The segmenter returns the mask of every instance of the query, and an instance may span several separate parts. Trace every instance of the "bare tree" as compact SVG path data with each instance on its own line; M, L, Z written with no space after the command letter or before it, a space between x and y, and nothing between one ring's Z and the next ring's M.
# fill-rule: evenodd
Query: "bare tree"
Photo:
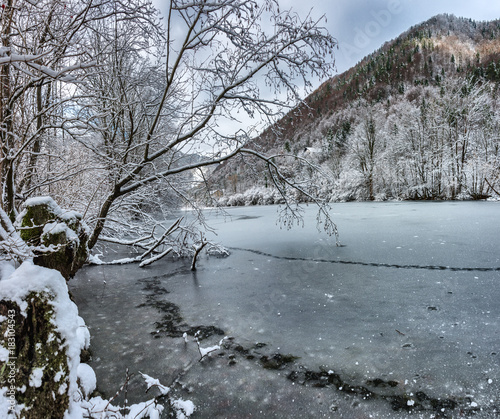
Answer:
M98 74L87 79L88 96L97 91L106 103L89 102L89 115L95 115L95 126L100 134L98 141L91 144L81 137L92 152L108 165L107 195L102 198L88 247L93 247L106 228L133 195L136 206L142 200L139 196L146 188L168 189L182 199L188 199L188 194L179 176L226 161L240 154L248 154L265 161L274 178L279 177L279 173L267 157L249 147L250 141L263 127L262 120L269 124L300 101L302 87L309 87L309 77L327 76L333 67L333 59L329 60L336 42L320 25L321 20L315 21L308 16L303 20L292 11L281 11L276 1L259 2L236 0L225 0L217 2L197 1L171 1L167 12L163 77L159 77L157 62L140 58L139 47L135 52L126 50L124 45L130 45L130 25L116 20L113 30L101 31L95 45L111 40L114 32L123 45L111 47L106 68L113 76ZM143 22L142 31L134 35L136 40L148 38L159 29L150 22ZM247 125L238 120L243 113L249 121ZM161 37L157 37L156 51L160 51ZM282 185L293 186L293 181L287 179ZM188 156L199 156L193 160Z
M329 76L334 66L333 51L336 42L321 25L322 21L280 9L277 1L222 0L215 2L204 0L170 0L162 25L157 12L148 0L29 1L21 0L15 3L8 1L1 15L3 32L0 62L2 79L0 104L2 207L13 219L20 203L30 195L53 194L57 200L82 212L92 228L89 247L94 247L100 237L114 242L131 230L133 217L138 215L157 231L169 232L159 250L154 235L145 232L146 241L135 245L144 247L148 256L152 247L165 254L170 247L177 253L198 254L205 238L194 225L174 222L173 230L159 222L148 211L190 200L194 170L203 178L205 168L217 165L239 155L248 155L263 161L276 185L283 188L297 187L305 193L310 193L283 173L273 158L252 147L251 139L289 110L295 108L311 85L310 78ZM335 229L325 209L326 225ZM197 222L203 223L203 215L199 211ZM301 216L299 212L291 211L292 218Z

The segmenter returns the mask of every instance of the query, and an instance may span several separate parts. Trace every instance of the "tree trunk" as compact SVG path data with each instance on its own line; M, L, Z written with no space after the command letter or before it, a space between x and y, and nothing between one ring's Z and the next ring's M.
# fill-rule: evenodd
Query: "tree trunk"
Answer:
M0 66L0 123L1 127L0 134L0 171L1 203L6 212L12 217L12 213L14 210L13 181L12 163L8 158L13 146L12 137L12 113L9 102L11 94L11 81L10 66L8 63ZM1 23L3 27L1 32L2 42L2 46L5 50L5 54L10 55L11 39L11 26L14 10L12 6L12 0L8 0L4 10Z
M99 237L103 230L105 225L106 219L113 203L120 195L120 190L116 188L112 193L111 193L103 204L100 209L98 218L95 226L91 236L88 242L88 248L91 249L95 246Z

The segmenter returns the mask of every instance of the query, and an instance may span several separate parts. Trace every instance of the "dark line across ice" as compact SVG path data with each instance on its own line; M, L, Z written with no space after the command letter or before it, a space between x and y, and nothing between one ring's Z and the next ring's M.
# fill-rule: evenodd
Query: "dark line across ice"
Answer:
M338 264L380 267L403 269L443 270L456 271L472 271L491 272L500 271L500 267L455 267L439 265L420 265L412 264L404 265L384 263L355 261L322 259L314 258L291 257L275 255L258 250L234 247L227 247L231 250L244 251L264 256L282 260L297 261L301 261L323 263Z

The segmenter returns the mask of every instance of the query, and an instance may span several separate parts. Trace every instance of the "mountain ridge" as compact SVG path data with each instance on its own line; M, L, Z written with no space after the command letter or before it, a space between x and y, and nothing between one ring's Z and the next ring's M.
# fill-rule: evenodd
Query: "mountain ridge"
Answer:
M447 14L439 14L419 24L413 26L396 38L386 42L379 48L359 61L356 65L324 82L304 100L311 109L306 111L310 120L320 117L322 112L321 107L327 105L329 110L334 110L341 105L341 100L355 100L357 94L371 95L372 100L380 100L400 89L400 86L394 86L395 82L415 82L414 76L419 74L414 68L430 55L428 50L440 49L445 56L438 65L447 72L455 70L459 72L464 70L464 65L457 61L466 60L465 70L470 71L474 57L460 57L459 38L453 33L457 31L459 23L479 26L478 30L484 31L481 45L480 64L484 67L483 71L488 75L488 66L493 62L500 63L500 19L489 21L476 22L471 19ZM367 88L368 76L377 76L377 72L380 68L379 62L391 49L394 45L402 47L399 52L406 55L406 60L411 60L406 67L401 68L397 78L383 81L383 85L375 83ZM449 43L441 42L437 45L429 44L426 39L446 37ZM342 93L342 98L335 97L331 93L328 100L324 100L325 93L328 94L330 89ZM439 73L434 73L434 81L430 78L421 78L418 82L425 83L426 79L428 83L435 82L435 76L443 77ZM277 124L297 113L298 109L294 109L281 120ZM441 31L425 38L424 31L439 30ZM500 82L498 70L489 76ZM417 39L421 40L418 44L410 45ZM471 39L474 35L470 33L467 39ZM392 91L386 92L389 85ZM486 34L489 38L490 43L485 38ZM452 65L452 56L456 65ZM447 26L441 28L439 24ZM425 62L423 70L425 76ZM364 77L355 77L357 74ZM449 31L445 36L444 31ZM462 30L459 35L464 35ZM418 45L419 51L415 51ZM449 61L445 62L446 57Z
M464 109L455 112L468 113L466 95L471 95L484 101L487 89L489 115L483 114L482 119L498 119L497 93L500 80L500 20L477 22L471 19L440 14L412 27L365 57L352 68L324 82L304 100L303 104L288 113L251 142L251 146L268 153L288 154L296 157L308 157L332 175L327 188L322 180L313 187L326 199L337 200L390 198L401 199L455 199L459 197L485 197L490 195L500 177L498 166L498 136L493 134L490 126L486 127L479 123L469 128L466 118L453 126L450 108L459 102ZM412 129L433 138L439 137L439 150L434 142L421 138L422 154L441 153L439 166L425 168L431 172L439 171L438 180L428 180L426 176L411 175L412 179L405 179L399 193L390 183L401 184L397 174L385 175L385 180L374 186L373 176L387 172L387 164L399 165L400 161L383 161L382 156L393 152L393 160L398 154L392 141L405 144L414 141ZM242 171L241 161L221 165L214 173L216 188L233 194L257 186L267 188L270 184L254 161L252 170ZM414 113L427 113L432 106L442 120L434 122L448 127L447 134L439 133L425 122L404 133L389 133L388 118L402 118L399 108L407 106ZM474 157L468 147L472 143L469 130L478 136L487 134L494 137L488 145L497 150L495 155L481 156L481 167L492 166L478 185L470 185L471 177L466 166ZM304 178L303 168L289 159L280 166L294 178ZM360 150L368 148L370 123L378 140L371 156L362 156ZM408 176L409 168L400 168L402 177ZM411 151L405 150L404 159L411 159ZM431 154L424 158L426 164L434 158ZM403 125L412 125L412 120L405 120ZM349 183L353 191L345 191Z

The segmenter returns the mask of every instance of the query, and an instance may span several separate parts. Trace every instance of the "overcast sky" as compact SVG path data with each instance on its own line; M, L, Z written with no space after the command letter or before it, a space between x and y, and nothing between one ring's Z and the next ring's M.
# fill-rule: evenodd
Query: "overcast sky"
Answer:
M425 21L434 16L441 13L453 14L459 17L471 18L475 20L491 20L500 19L500 1L494 0L349 0L280 0L280 4L287 8L292 8L302 14L313 7L313 16L325 15L327 19L327 27L329 31L339 42L339 49L336 55L337 72L341 73L354 65L364 57L380 47L385 42L395 38L412 26Z
M312 17L318 18L325 15L327 20L325 25L332 36L337 39L340 48L335 52L336 74L340 74L356 64L364 57L373 52L386 42L392 40L411 27L425 21L438 14L446 13L461 17L471 18L477 21L500 19L500 0L495 0L278 0L281 9L291 9L305 16L312 8ZM169 2L165 0L152 0L157 7L165 13ZM321 84L321 80L311 80L314 90Z
M312 17L318 17L325 15L327 19L326 25L330 33L338 40L339 46L335 57L338 74L353 66L364 57L377 49L385 42L395 38L412 26L421 23L438 14L443 13L453 14L459 17L471 18L475 20L491 20L500 19L500 1L496 0L347 0L278 0L282 9L292 9L303 15L312 9ZM153 0L161 11L169 3L165 0ZM319 85L319 80L312 84Z

